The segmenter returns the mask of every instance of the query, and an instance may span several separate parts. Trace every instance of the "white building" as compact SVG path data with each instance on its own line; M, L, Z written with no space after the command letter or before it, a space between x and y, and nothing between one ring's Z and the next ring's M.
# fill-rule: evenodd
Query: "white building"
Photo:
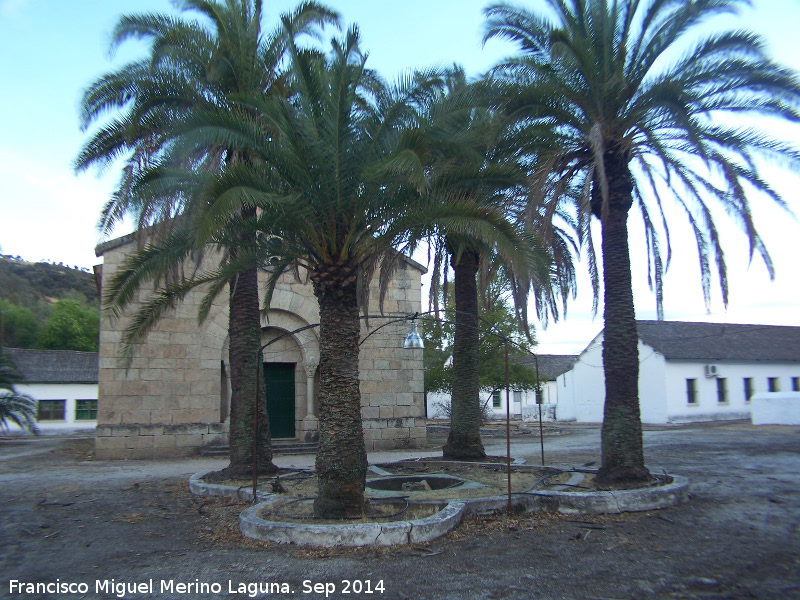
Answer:
M82 430L94 430L97 424L98 372L98 353L56 350L39 350L6 348L5 352L15 365L23 381L13 386L18 393L29 396L37 401L37 423L41 432L46 434L67 433ZM20 430L14 423L8 423L11 431Z
M543 418L551 420L554 413L554 406L558 404L558 396L559 392L556 381L557 377L567 371L579 357L572 355L549 355L544 354L532 356L521 363L538 370L540 383L540 401L543 411ZM517 389L511 388L510 393L511 397L510 416L522 416L527 420L538 420L538 406L535 389ZM486 405L494 418L500 419L506 417L506 390L481 389L479 398L481 405ZM430 418L446 418L441 406L449 406L451 400L450 393L427 393L427 413Z
M637 321L639 340L639 393L642 423L656 424L750 418L750 401L754 394L761 392L800 391L800 327L659 321ZM581 422L602 422L605 393L602 350L603 336L602 331L579 356L572 369L558 377L558 403L556 414L557 420L575 420Z

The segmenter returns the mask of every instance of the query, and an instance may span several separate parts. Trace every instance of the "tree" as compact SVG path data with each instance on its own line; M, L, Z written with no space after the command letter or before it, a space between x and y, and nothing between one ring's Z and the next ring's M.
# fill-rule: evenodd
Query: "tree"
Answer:
M509 340L509 384L516 389L534 388L536 384L536 374L534 369L521 363L523 359L528 358L532 352L530 333L521 328L508 298L508 292L503 292L500 280L496 279L490 283L485 302L480 302L478 316L480 329L478 354L479 358L478 376L480 389L494 391L504 389L506 384L505 339ZM456 319L458 315L451 310L444 310L445 323L440 323L430 320L423 320L423 330L426 341L424 352L426 393L434 391L452 393L452 366L448 364L453 344L454 324L449 318ZM452 309L452 301L447 308Z
M19 306L4 299L0 299L0 347L25 348L35 348L39 325L32 311L24 306Z
M451 428L442 454L446 459L473 460L486 456L480 437L480 348L479 295L484 295L499 266L504 264L505 280L511 289L519 322L527 332L527 298L530 291L534 292L538 315L546 320L548 309L558 318L554 290L567 294L575 282L570 253L561 254L554 249L564 240L561 232L548 236L549 244L544 244L538 221L529 217L534 213L524 192L526 175L514 136L502 136L503 114L498 105L496 90L484 80L468 84L462 71L456 68L450 72L442 92L434 95L424 114L432 157L428 166L431 194L451 193L480 210L498 210L511 226L517 229L524 242L510 247L497 231L446 227L439 228L432 242L434 257L431 299L438 317L439 290L446 292L449 270L453 271L455 329L452 346L452 381Z
M417 105L437 84L437 79L418 74L392 87L365 66L366 56L360 49L358 31L353 26L342 40L334 40L329 55L303 51L290 40L290 87L286 98L244 94L238 99L248 110L206 109L185 119L186 133L182 140L187 152L200 145L230 140L238 152L247 152L253 159L228 165L212 178L185 175L202 194L207 208L194 223L198 240L210 241L223 234L228 226L257 231L259 263L271 271L264 304L268 310L273 288L281 274L290 270L310 278L320 310L319 410L320 436L316 465L319 489L314 505L315 516L327 518L362 514L365 503L366 454L362 427L358 367L360 325L359 308L366 310L370 278L380 269L385 282L400 258L398 251L443 221L465 228L478 221L500 228L516 242L515 233L498 213L457 202L446 203L425 194L425 144L418 125ZM248 201L259 209L255 219L239 219L237 207ZM133 263L120 275L135 283L140 271ZM127 284L120 278L120 291Z
M151 304L171 307L190 290L211 280L199 281L183 272L183 262L201 261L207 254L186 231L172 233L191 222L193 213L203 209L189 190L167 178L145 189L137 185L154 168L179 169L192 167L203 173L214 173L228 165L251 161L246 151L232 152L226 141L199 147L191 156L175 152L176 125L191 112L216 109L231 110L239 95L282 95L287 86L284 62L289 38L315 33L317 27L337 22L337 14L314 2L304 2L291 14L281 15L281 25L268 35L261 32L262 0L184 0L183 8L205 19L204 23L157 14L122 17L113 34L113 47L133 37L151 41L150 55L98 80L84 94L84 128L93 123L109 109L117 111L117 117L94 134L75 162L79 170L130 153L118 190L104 208L99 226L109 233L122 215L134 214L141 232L145 232L161 259L149 262L148 277L165 285L152 299ZM228 230L214 241L224 260L213 282L218 293L226 283L229 293L229 351L231 372L230 461L225 473L236 477L252 472L254 394L260 366L256 364L261 332L256 264L254 257L255 232ZM262 387L257 470L265 474L277 471L272 460L268 415ZM140 340L154 319L145 326L135 320L128 330L127 343ZM240 219L254 219L257 207L245 201L237 207ZM118 309L127 301L119 296L108 304ZM243 104L236 104L239 111L247 111ZM208 305L200 317L208 314Z
M669 236L662 206L670 197L685 214L696 237L704 292L708 302L713 261L725 304L728 297L726 263L711 205L716 200L741 226L749 239L751 256L758 252L772 274L771 261L753 221L750 202L754 192L786 208L784 200L760 174L755 161L770 158L798 170L800 155L788 145L726 116L743 115L800 121L800 88L794 74L767 58L762 40L750 32L702 29L716 15L737 12L744 0L548 0L546 16L503 3L487 7L487 38L505 38L519 45L520 54L497 67L495 76L506 83L516 124L527 131L527 149L535 166L533 188L541 194L576 202L586 241L590 243L592 215L601 226L604 320L603 356L606 392L602 438L602 465L597 479L605 483L642 481L650 478L644 462L639 405L637 333L631 284L627 218L634 205L644 220L651 274L661 314L661 277L670 260ZM667 240L666 258L658 240ZM654 224L663 223L663 239Z
M46 349L71 350L90 352L97 352L99 343L99 310L73 299L63 299L56 302L47 323L39 333L37 346Z
M9 432L8 422L10 421L16 424L22 429L34 434L38 434L38 428L36 424L36 401L26 395L18 393L14 387L14 383L18 383L21 379L14 364L5 353L4 349L0 346L0 431Z

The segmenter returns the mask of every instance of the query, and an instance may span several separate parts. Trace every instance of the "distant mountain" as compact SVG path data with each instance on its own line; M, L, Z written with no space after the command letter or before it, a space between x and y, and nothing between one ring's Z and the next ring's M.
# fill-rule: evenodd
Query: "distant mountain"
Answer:
M87 270L60 264L40 262L30 263L9 255L0 255L0 299L5 299L19 306L31 306L41 301L50 302L63 298L68 295L74 298L75 292L84 297L88 305L98 306L99 298L93 274Z

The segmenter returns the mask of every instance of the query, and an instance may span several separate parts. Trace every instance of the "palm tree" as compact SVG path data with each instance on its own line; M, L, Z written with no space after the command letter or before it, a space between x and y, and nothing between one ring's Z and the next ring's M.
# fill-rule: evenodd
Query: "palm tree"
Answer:
M120 218L129 213L136 218L139 231L148 234L156 250L170 244L181 243L183 260L201 259L206 255L185 232L172 237L172 230L184 225L193 212L202 209L189 191L176 185L148 186L146 194L137 194L137 182L154 166L192 167L211 173L230 163L249 161L248 155L231 153L225 144L202 148L174 163L175 124L188 113L210 107L230 109L235 97L245 94L282 95L287 86L284 64L288 40L306 34L314 34L317 27L338 22L337 14L314 2L301 3L293 13L281 16L281 26L266 36L261 30L262 0L185 0L182 8L206 19L210 25L160 14L122 17L113 34L113 48L133 37L151 41L150 55L96 81L84 94L84 129L110 110L117 110L117 117L94 133L75 163L78 169L108 162L130 152L118 190L104 208L99 226L108 234ZM229 302L229 342L231 393L230 430L230 464L224 472L235 477L252 471L252 432L257 372L256 358L261 333L256 265L253 259L254 233L229 233L218 247L227 261L236 263L236 268L222 268L216 276L228 276ZM258 436L261 441L257 463L259 472L274 472L266 404L262 397ZM176 261L161 260L157 267L151 262L150 278L170 282L180 270ZM143 329L134 321L129 329L127 343L142 339ZM255 207L245 203L239 208L242 219L254 218ZM191 277L179 283L186 292L193 287ZM241 267L249 259L249 268ZM155 301L164 301L158 294Z
M536 212L527 201L525 170L519 162L518 146L512 135L500 136L503 113L497 106L496 91L484 81L468 84L461 68L455 68L448 73L445 88L433 96L424 113L428 142L433 150L428 168L431 194L453 194L477 208L498 211L510 225L519 229L526 243L513 247L506 245L501 233L440 227L431 243L434 256L431 291L431 302L438 316L440 298L447 304L448 270L453 270L455 332L452 349L451 428L442 452L445 458L456 460L473 460L486 457L480 436L481 418L479 368L482 325L479 321L479 297L486 299L491 280L500 272L512 293L518 320L530 338L527 319L527 296L533 290L538 314L546 322L548 310L558 319L555 289L567 295L575 282L570 253L561 254L554 249L565 240L561 231L549 236L549 244L543 244L541 220L531 218Z
M727 117L735 114L800 121L800 88L794 74L767 58L762 41L751 32L702 29L714 16L738 11L744 0L547 0L548 13L542 15L503 3L489 6L486 38L499 37L518 43L520 54L498 66L496 76L507 83L517 124L528 129L527 149L536 165L533 188L557 198L571 190L589 240L591 215L601 223L604 318L603 355L606 391L602 440L602 465L597 478L602 482L637 482L650 477L644 463L639 405L637 334L631 283L627 217L635 205L645 224L648 254L660 307L662 273L669 263L669 236L661 202L671 198L683 210L696 236L704 292L708 302L711 262L715 263L724 302L728 299L726 264L710 202L716 201L739 223L749 239L751 254L759 253L772 274L770 258L755 227L748 197L754 191L786 208L783 198L758 172L756 159L773 159L796 170L800 165L800 155L787 144ZM663 224L668 253L663 258L655 219Z
M0 346L0 431L9 432L8 421L13 422L22 429L38 436L38 428L36 424L36 401L27 395L21 394L16 391L14 384L20 382L21 378L15 366Z
M195 147L223 140L236 144L236 152L248 153L252 160L227 165L213 180L200 177L195 182L208 206L195 225L197 240L214 241L228 226L261 232L257 257L270 272L265 303L268 310L272 291L280 275L290 269L305 273L311 281L320 309L319 417L320 437L316 464L319 488L314 510L319 518L361 514L365 505L364 492L367 462L362 426L358 368L360 326L359 309L366 310L368 283L378 268L387 274L399 260L396 248L403 249L433 226L445 224L453 228L498 228L514 243L520 240L498 212L457 201L445 203L425 193L426 144L418 123L418 107L438 84L436 78L418 75L392 88L365 66L366 56L359 47L358 30L352 27L343 40L334 42L329 56L303 51L290 42L291 90L287 98L259 95L239 97L246 110L209 109L197 112L185 120L184 152L191 154ZM122 273L117 288L122 294L130 282L135 287L140 270L132 263ZM238 219L239 207L247 201L259 209L255 219ZM170 175L156 171L151 180Z

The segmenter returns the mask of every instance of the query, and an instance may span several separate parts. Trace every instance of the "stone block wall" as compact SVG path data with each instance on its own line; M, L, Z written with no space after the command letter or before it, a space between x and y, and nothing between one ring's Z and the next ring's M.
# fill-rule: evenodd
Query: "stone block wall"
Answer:
M227 315L222 306L215 306L204 326L198 327L197 314L204 292L198 291L191 294L152 330L143 344L137 344L129 361L122 357L123 332L133 314L142 306L152 292L144 288L136 296L123 316L115 319L106 310L100 318L98 427L96 437L96 456L101 459L138 458L181 455L196 452L200 446L226 437L227 426L221 423L222 350L227 336ZM103 255L102 282L104 290L127 255L135 246L134 237L127 236L98 247L98 253Z
M389 316L362 321L362 340L372 331L378 330L366 339L361 348L359 367L361 381L362 415L367 451L385 449L425 447L426 427L424 401L424 379L422 349L404 349L403 344L411 326L408 320L386 325L395 318ZM382 309L385 315L412 314L420 311L421 302L420 269L405 261L399 264L389 285ZM380 314L378 303L379 293L377 282L372 282L370 314Z
M99 459L143 458L186 455L198 452L203 446L227 441L227 384L223 364L227 365L227 294L223 292L207 320L199 326L197 317L203 291L193 292L152 330L145 343L137 345L130 361L121 360L122 336L129 319L148 297L149 291L144 289L121 318L115 319L105 312L101 319L98 418L95 453ZM363 419L367 450L425 446L422 350L402 348L410 323L400 322L382 328L366 340L361 348L360 369ZM318 322L318 309L310 283L286 274L276 287L269 317L263 321L262 344L278 335ZM295 392L295 416L297 436L302 438L309 423L307 407L307 366L319 358L318 331L312 328L288 337L265 349L264 361L296 363ZM384 316L362 321L362 338L399 314L413 314L421 309L420 275L425 270L414 262L401 260L390 283L383 307ZM132 235L99 246L96 253L103 257L102 280L104 289L128 254L136 247ZM372 282L370 314L380 314L377 276ZM312 388L316 391L316 379L311 370ZM316 411L316 392L312 403Z
M170 425L98 425L96 432L96 454L99 459L147 459L159 457L177 457L195 454L201 447L222 444L227 441L228 429L227 424L217 423L186 423Z

